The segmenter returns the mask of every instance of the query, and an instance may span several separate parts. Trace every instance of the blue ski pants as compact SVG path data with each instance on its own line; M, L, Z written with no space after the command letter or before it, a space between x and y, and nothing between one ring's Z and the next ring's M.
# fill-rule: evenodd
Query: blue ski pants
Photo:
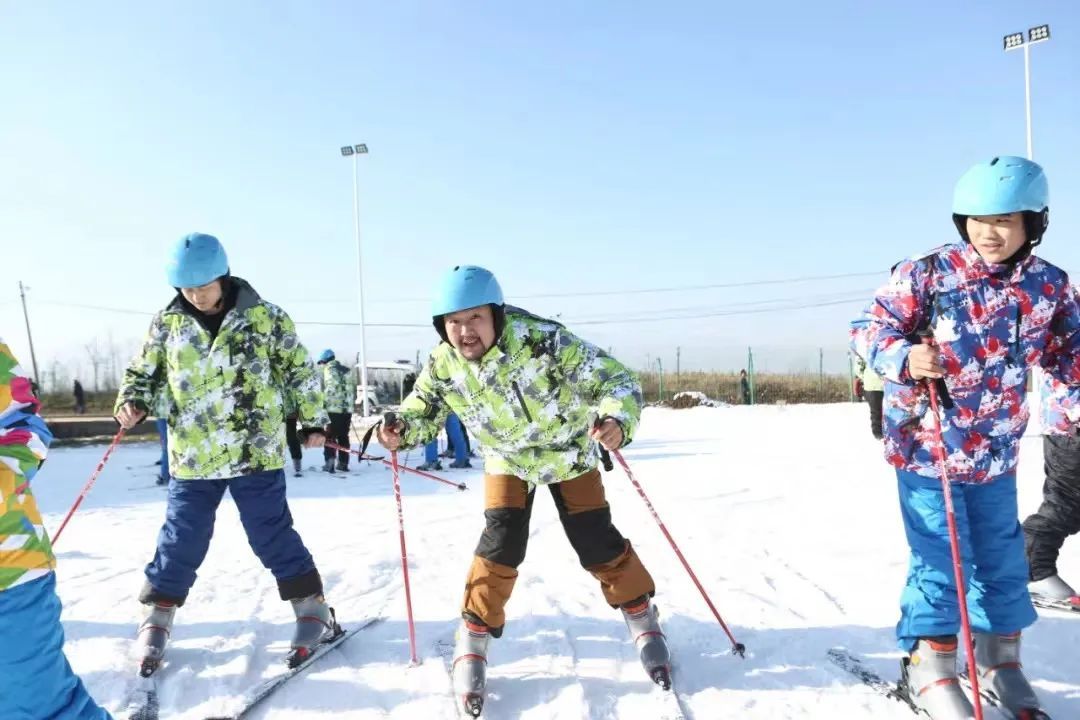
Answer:
M1019 524L1015 473L1009 473L984 484L955 484L951 486L964 574L969 615L973 632L1008 634L1019 631L1035 622L1036 616L1027 588L1028 570L1022 530ZM896 628L898 644L903 651L910 651L921 637L958 635L960 628L960 613L942 488L939 480L900 470L897 474L901 513L911 553L907 581L901 596L901 617Z
M61 604L56 592L55 572L0 592L0 717L4 720L111 720L111 716L93 701L82 682L73 672L63 652L64 635L60 620Z
M160 532L154 559L146 566L145 573L150 590L145 591L142 600L169 600L182 604L195 581L197 571L207 554L213 531L217 509L227 488L235 502L251 548L277 580L284 600L322 592L312 557L294 528L286 497L285 473L280 469L224 480L170 480L165 522Z

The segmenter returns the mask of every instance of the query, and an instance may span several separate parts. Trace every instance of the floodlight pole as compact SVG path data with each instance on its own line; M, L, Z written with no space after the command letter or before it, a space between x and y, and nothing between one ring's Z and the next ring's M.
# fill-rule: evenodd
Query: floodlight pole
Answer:
M362 247L360 229L359 206L358 173L358 159L361 154L367 154L368 150L366 144L358 144L354 146L344 146L340 149L344 157L352 156L353 166L354 222L356 244L356 251L358 278L358 289L360 332L360 380L362 391L362 412L365 418L370 415L369 394L366 360L366 339L364 309L364 293Z
M1024 55L1025 77L1025 102L1026 124L1026 139L1027 159L1033 160L1032 120L1031 107L1031 90L1030 67L1030 42L1025 42L1023 46Z

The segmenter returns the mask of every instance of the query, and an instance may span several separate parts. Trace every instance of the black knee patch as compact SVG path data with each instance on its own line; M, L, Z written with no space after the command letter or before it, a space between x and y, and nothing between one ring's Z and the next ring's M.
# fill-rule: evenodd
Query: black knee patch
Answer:
M529 517L532 495L525 509L513 508L498 508L485 511L486 526L474 554L494 562L516 569L524 560L527 546L529 527Z
M626 540L612 523L610 508L584 511L573 515L563 515L561 518L565 533L578 556L582 567L586 568L611 562L621 555L626 550Z
M171 604L181 608L184 604L186 597L179 597L168 595L159 591L151 585L149 581L146 581L138 597L140 603L145 604Z
M285 601L323 594L323 585L319 573L317 569L296 577L278 581L279 597Z

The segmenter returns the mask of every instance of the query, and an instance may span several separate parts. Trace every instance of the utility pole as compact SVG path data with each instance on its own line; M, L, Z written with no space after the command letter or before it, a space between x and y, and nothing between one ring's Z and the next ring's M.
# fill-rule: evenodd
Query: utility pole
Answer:
M26 329L30 352L33 372L33 376L35 383L39 383L38 370L28 315L25 292L26 288L21 281L18 282Z

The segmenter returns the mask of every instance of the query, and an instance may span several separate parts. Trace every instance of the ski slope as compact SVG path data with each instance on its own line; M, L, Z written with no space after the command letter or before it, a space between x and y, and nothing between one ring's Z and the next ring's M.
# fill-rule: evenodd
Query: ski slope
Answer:
M639 480L748 655L739 660L621 470L605 475L615 522L633 542L657 581L657 599L676 663L676 682L692 718L912 718L909 710L875 695L825 662L826 649L840 645L864 654L885 677L895 677L898 657L892 631L906 566L906 550L895 499L895 477L869 433L866 405L647 409L637 441L625 453ZM403 476L404 508L421 666L410 668L396 513L389 469L376 463L342 477L313 472L289 480L290 503L297 527L320 567L329 599L345 627L373 614L386 616L288 684L251 718L340 718L455 719L447 672L435 644L452 639L468 563L483 525L481 471L447 471L443 475L470 484L467 493L417 477ZM505 636L492 642L485 718L539 720L656 718L656 695L637 662L619 614L605 605L592 578L578 567L546 491L535 502L529 553L510 604ZM68 657L97 700L114 712L122 708L136 667L127 656L141 612L136 599L164 512L164 491L153 486L157 445L135 444L119 448L57 545ZM196 719L228 713L255 681L280 671L292 627L291 609L278 598L274 581L249 550L234 507L228 497L220 508L212 548L186 605L179 610L161 689L161 718ZM1047 708L1056 718L1080 718L1080 675L1075 666L1080 618L1045 612L1025 637L1025 666ZM55 528L105 449L95 446L54 450L34 483L49 526ZM1041 438L1029 433L1021 449L1021 514L1038 507L1042 477ZM1064 547L1062 574L1080 581L1080 538ZM322 464L319 451L306 451L305 467Z

